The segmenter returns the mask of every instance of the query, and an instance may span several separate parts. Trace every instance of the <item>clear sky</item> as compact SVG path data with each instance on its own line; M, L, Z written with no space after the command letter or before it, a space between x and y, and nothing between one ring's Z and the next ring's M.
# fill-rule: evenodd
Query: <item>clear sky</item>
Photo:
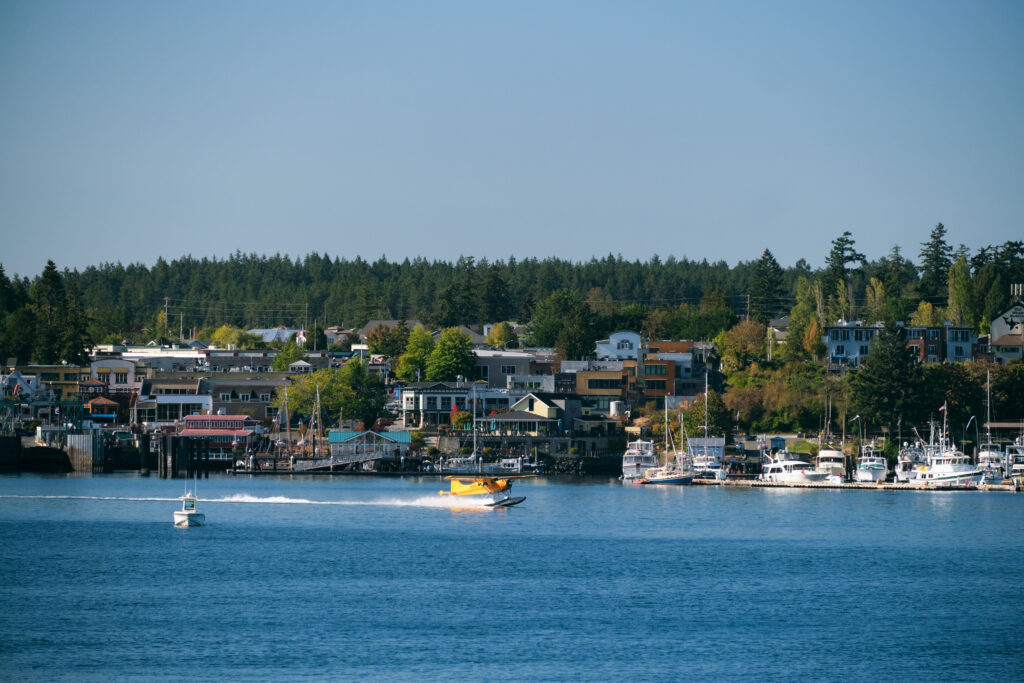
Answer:
M876 259L898 243L913 260L936 222L947 225L950 243L977 247L1024 237L1024 2L1014 1L784 2L343 2L0 0L0 259L8 273L38 274L48 257L69 268L110 261L153 263L158 256L222 256L242 252L437 259L557 256L577 260L605 256L751 260L769 247L784 266L803 258L820 267L833 238L850 229L859 250Z

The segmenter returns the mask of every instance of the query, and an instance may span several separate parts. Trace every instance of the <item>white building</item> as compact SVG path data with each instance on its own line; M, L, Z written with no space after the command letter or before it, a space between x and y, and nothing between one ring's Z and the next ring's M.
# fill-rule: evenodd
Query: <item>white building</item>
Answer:
M638 350L641 344L641 335L631 331L624 330L612 333L608 339L597 341L596 346L596 359L601 360L636 360L638 356Z

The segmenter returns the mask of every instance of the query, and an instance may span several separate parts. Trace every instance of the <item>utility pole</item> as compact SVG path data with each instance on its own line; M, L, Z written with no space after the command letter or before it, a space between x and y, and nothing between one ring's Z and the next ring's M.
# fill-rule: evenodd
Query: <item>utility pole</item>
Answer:
M168 326L168 315L169 297L165 297L165 311L164 309L165 317L165 336L167 336L169 327Z
M750 322L750 295L749 292L746 296L746 321Z
M180 312L179 325L179 339L182 340L184 339L183 334L183 311Z

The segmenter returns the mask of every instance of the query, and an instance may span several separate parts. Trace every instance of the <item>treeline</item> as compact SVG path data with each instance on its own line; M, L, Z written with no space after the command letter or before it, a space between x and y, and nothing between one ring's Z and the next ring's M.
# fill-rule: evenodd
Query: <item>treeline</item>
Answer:
M586 348L591 340L622 328L639 330L649 337L713 338L746 316L761 322L792 311L797 337L813 346L821 327L841 318L932 321L947 317L985 332L990 319L1010 305L1010 284L1024 282L1024 242L1014 241L972 250L947 244L944 225L938 224L923 244L916 264L894 247L888 255L871 261L858 251L849 231L836 238L822 268L814 269L804 260L783 268L767 248L759 260L735 264L670 258L629 261L613 255L578 263L561 258L489 260L463 257L454 262L417 259L392 262L383 257L373 262L314 254L301 258L237 253L226 259L188 257L147 265L111 263L60 272L52 262L39 277L8 277L0 267L0 358L15 356L42 362L64 359L53 340L58 323L50 311L68 298L76 313L61 313L64 327L73 316L89 341L147 341L227 324L239 327L359 327L371 319L418 319L435 328L509 320L532 324L532 341L552 346L560 333L567 353ZM575 332L562 334L558 322L569 320ZM51 295L58 279L62 290Z

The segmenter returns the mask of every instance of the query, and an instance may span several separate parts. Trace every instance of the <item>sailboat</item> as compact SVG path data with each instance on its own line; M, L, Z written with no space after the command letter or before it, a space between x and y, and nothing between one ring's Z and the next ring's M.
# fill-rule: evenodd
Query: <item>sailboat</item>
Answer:
M198 469L194 467L195 471L195 482L193 490L188 490L186 477L185 493L180 499L182 502L182 509L174 511L173 515L174 521L174 526L182 528L200 526L205 523L205 515L197 510L196 506L197 500L196 494L198 479Z
M1007 465L1006 456L992 440L991 429L990 370L987 374L987 392L986 439L985 443L980 445L978 453L978 466L984 469L982 484L1000 484L1006 475Z
M692 483L694 472L688 456L685 456L685 462L680 462L680 453L673 447L672 436L668 419L668 407L666 401L665 410L665 464L659 467L647 469L640 480L641 484L659 484L684 485Z
M712 439L709 435L708 397L709 393L709 384L708 375L706 371L705 382L705 418L703 427L704 439L688 439L688 444L695 476L699 478L723 481L727 478L728 472L724 464L724 439L720 440L721 446L711 443L719 439ZM693 441L697 441L696 446Z

